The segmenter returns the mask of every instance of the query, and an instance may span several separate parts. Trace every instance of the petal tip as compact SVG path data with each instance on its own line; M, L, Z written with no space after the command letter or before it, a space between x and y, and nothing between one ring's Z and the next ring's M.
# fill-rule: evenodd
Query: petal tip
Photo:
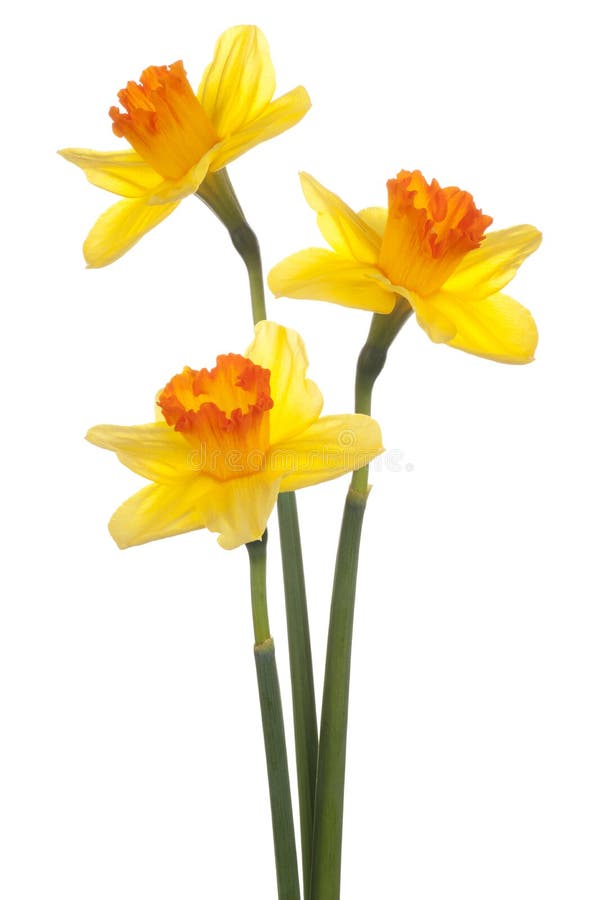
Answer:
M134 545L116 535L111 528L110 524L108 527L109 533L120 551L129 548Z
M93 426L92 428L88 429L84 437L85 440L92 444L96 446L101 446L99 441L98 432L101 426Z

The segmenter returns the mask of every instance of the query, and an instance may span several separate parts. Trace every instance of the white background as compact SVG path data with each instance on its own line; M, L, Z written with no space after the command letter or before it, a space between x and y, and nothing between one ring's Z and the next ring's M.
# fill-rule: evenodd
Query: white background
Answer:
M539 900L597 900L600 787L598 546L598 238L596 37L587 3L479 2L297 4L108 2L91 6L61 0L46 7L22 6L3 29L2 260L3 596L1 637L1 895L8 900L189 900L200 897L275 900L275 888L263 753L254 673L246 553L221 551L213 535L199 532L120 553L105 531L111 512L142 483L111 456L82 441L87 427L102 422L133 424L152 419L154 394L182 365L209 366L218 352L243 351L252 337L244 271L217 220L193 197L124 258L103 271L85 270L80 246L94 219L113 200L53 153L60 146L119 147L106 113L119 88L148 65L183 60L195 85L220 32L233 23L255 22L270 41L280 93L304 83L315 106L300 126L230 165L230 175L263 247L265 270L289 252L322 243L295 174L304 168L356 208L385 202L385 179L408 167L469 190L499 228L528 221L544 231L544 242L510 289L534 313L542 336L536 362L528 367L505 367L434 345L412 320L398 339L375 394L375 411L400 470L376 465L362 551L353 666L343 874L343 900ZM302 331L329 413L350 410L354 359L368 327L369 315L318 303L271 301L271 317ZM334 551L345 486L341 481L300 494L317 682L320 689ZM270 526L270 604L286 707L290 710L276 523Z

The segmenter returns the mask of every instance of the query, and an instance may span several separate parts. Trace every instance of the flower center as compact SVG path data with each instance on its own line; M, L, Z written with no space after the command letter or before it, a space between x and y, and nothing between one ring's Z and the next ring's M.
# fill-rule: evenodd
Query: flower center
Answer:
M117 95L126 112L122 112L115 106L111 107L109 114L113 122L113 132L119 137L125 137L140 156L165 178L176 180L186 174L217 141L218 137L209 119L194 93L188 81L181 60L169 66L151 66L143 71L139 84L131 81Z
M269 411L273 405L270 393L270 371L254 364L247 358L234 354L217 356L217 366L211 370L194 370L186 367L181 374L174 376L159 395L158 402L167 423L183 435L195 451L190 457L191 463L197 470L223 480L257 472L262 468L269 441Z
M379 258L380 267L392 283L424 296L439 289L469 251L479 246L484 239L484 232L493 220L476 208L471 194L456 187L441 188L435 179L429 184L419 170L411 172L402 170L395 179L388 180L388 217Z

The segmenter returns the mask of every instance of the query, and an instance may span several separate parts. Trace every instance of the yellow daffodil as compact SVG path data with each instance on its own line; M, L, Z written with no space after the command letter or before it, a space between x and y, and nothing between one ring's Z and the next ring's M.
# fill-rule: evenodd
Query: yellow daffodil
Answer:
M273 101L275 75L265 37L256 26L236 26L225 31L217 43L213 60L205 70L197 95L191 89L181 60L169 66L151 66L142 73L139 84L131 82L117 94L125 112L113 106L110 110L114 134L127 139L133 149L113 152L100 152L84 149L67 149L60 151L62 156L82 169L90 182L124 198L101 215L84 243L84 256L89 267L100 267L113 262L127 251L146 233L169 215L186 196L196 192L209 173L216 172L254 146L279 134L297 123L310 108L310 100L305 88L298 87Z
M317 386L306 378L307 359L303 342L297 333L267 320L256 325L254 340L245 356L233 354L218 356L216 368L197 370L186 368L172 379L157 397L161 420L149 424L129 427L102 425L91 428L86 438L97 446L114 451L123 464L153 482L125 502L113 515L108 529L117 543L122 548L201 528L220 533L219 543L228 550L261 537L279 492L292 491L340 476L366 464L382 451L380 427L368 416L351 414L320 417L323 400Z
M323 300L389 315L401 295L408 300L418 321L431 339L474 354L505 363L526 363L532 361L537 343L537 330L531 314L517 302L501 292L525 258L539 246L542 236L533 226L523 225L484 234L492 219L477 209L470 194L455 187L441 188L435 179L429 184L419 171L402 171L388 182L388 209L372 207L355 213L338 197L305 173L300 175L305 198L317 214L318 228L333 250L314 248L301 251L283 260L269 273L269 286L276 296Z

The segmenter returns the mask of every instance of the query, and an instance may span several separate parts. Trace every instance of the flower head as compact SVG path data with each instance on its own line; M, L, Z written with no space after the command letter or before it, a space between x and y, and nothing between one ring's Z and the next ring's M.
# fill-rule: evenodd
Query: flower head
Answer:
M407 298L421 326L434 341L501 362L522 363L532 361L537 341L537 329L529 311L500 291L515 274L522 261L540 245L541 235L533 226L524 225L485 234L493 219L476 208L471 194L456 187L441 188L435 179L429 184L419 171L402 171L388 182L388 209L373 207L355 213L338 197L304 172L300 177L307 202L317 213L319 229L333 250L314 248L298 252L280 262L269 274L269 286L276 296L323 300L388 315L400 297Z
M372 418L362 415L320 416L323 399L316 385L306 378L307 358L302 340L295 332L265 320L256 326L255 339L244 356L233 354L219 356L213 370L186 368L173 377L158 395L161 420L141 426L97 426L88 431L88 441L115 452L123 464L153 482L125 502L113 515L109 527L114 540L122 548L201 528L220 533L219 544L228 549L261 538L279 492L294 490L331 479L367 464L382 451L380 428Z
M89 267L101 267L118 259L146 233L171 213L183 198L197 191L209 173L216 172L254 146L279 134L296 124L310 108L310 100L304 88L298 87L274 101L275 76L266 39L256 26L236 26L225 31L218 40L213 60L206 69L197 93L191 88L181 60L169 66L151 66L144 70L138 83L131 81L117 94L123 110L114 105L109 112L115 135L128 141L132 149L113 152L100 152L83 149L60 150L62 156L82 169L90 182L124 198L105 212L94 225L84 244L84 256Z

